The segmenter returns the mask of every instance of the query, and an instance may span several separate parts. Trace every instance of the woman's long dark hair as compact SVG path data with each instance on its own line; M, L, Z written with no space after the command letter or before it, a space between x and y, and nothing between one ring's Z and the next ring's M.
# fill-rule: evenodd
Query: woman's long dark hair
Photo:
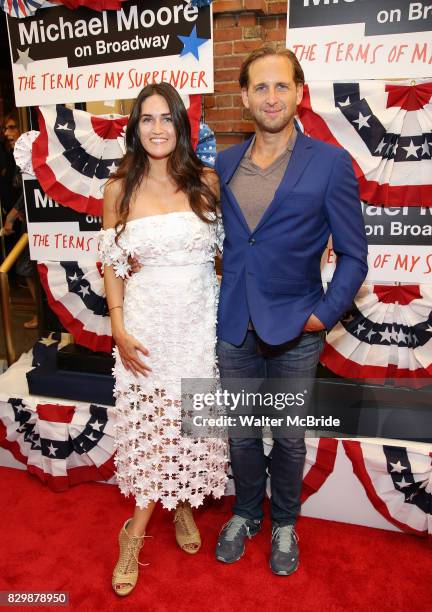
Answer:
M171 114L176 135L176 146L168 161L168 172L180 190L187 195L191 209L205 222L211 222L212 215L207 214L216 212L217 198L203 178L204 165L196 155L191 145L191 129L189 119L181 98L173 86L167 83L149 85L142 89L134 103L126 129L126 153L121 162L117 171L109 180L123 179L123 194L118 209L118 220L116 225L117 239L124 230L129 211L130 203L134 193L142 181L148 174L150 167L150 160L140 140L139 125L142 104L148 98L156 94L161 96L166 100Z

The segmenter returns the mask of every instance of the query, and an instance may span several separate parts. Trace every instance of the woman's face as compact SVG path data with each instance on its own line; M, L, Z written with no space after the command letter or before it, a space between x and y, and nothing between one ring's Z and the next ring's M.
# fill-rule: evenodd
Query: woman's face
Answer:
M3 130L6 142L7 142L9 146L13 151L16 141L20 135L20 131L19 127L17 123L13 118L8 118L5 123Z
M175 149L177 140L176 133L169 107L166 101L162 96L156 94L149 97L142 103L139 122L139 135L141 144L149 156L156 159L162 159L169 156Z

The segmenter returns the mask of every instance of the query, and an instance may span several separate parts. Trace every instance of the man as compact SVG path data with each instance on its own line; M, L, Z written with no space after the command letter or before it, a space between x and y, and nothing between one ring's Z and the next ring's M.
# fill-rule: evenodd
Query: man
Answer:
M218 359L222 379L236 378L303 379L313 380L323 341L323 330L331 328L350 305L367 273L367 246L356 180L349 155L344 150L307 137L295 129L294 117L303 92L304 74L293 52L266 45L248 55L242 66L239 79L243 103L252 116L256 131L254 137L219 154L215 165L221 184L221 205L225 231L222 281L218 315ZM271 493L272 545L270 564L272 571L279 575L289 575L298 568L299 556L294 525L300 509L300 497L305 454L304 438L274 438L271 459ZM231 462L236 489L234 515L222 529L216 548L216 559L228 563L238 561L245 549L245 541L259 531L263 515L263 503L266 487L266 465L261 438L245 438L230 439ZM331 233L338 260L335 273L325 295L321 284L320 259Z

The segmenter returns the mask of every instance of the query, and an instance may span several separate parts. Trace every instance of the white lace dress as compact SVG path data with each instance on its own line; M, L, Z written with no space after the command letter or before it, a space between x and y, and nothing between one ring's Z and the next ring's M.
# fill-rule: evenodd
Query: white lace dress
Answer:
M213 264L216 246L221 247L223 230L220 222L209 224L203 222L191 211L144 217L128 221L116 245L114 229L101 230L99 238L100 259L103 264L112 266L117 276L126 277L129 271L128 256L134 255L143 266L126 281L123 309L125 329L149 349L149 357L142 357L152 369L149 375L136 377L124 368L116 348L114 354L116 361L114 369L116 404L116 477L123 495L134 495L138 507L144 507L151 501L160 501L165 508L174 509L179 501L188 501L196 508L209 493L216 497L223 495L226 482L227 446L222 439L181 437L181 378L214 378L217 374L215 351L215 332L218 284Z

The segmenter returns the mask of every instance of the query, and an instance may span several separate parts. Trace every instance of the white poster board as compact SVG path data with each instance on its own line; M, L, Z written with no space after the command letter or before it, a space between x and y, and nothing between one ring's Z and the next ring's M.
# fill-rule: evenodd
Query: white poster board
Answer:
M368 262L369 270L365 283L376 283L391 284L399 282L417 284L432 283L432 208L420 207L401 207L387 208L362 204L363 215L368 243ZM331 242L325 251L322 258L322 276L324 281L329 281L334 273L336 258Z
M61 206L46 195L35 178L28 175L23 175L23 184L26 207L30 254L32 260L41 261L76 261L83 265L91 265L97 261L98 255L96 238L102 222L101 217L77 212L70 208Z
M18 107L35 105L135 98L141 89L149 83L168 81L182 94L213 92L213 66L212 15L210 6L199 9L179 0L127 0L119 11L94 11L84 8L70 10L63 6L39 9L33 17L22 19L7 18L16 103Z
M306 81L325 80L401 78L431 77L432 73L432 6L430 2L412 2L408 0L289 0L286 46L295 52L305 72Z

